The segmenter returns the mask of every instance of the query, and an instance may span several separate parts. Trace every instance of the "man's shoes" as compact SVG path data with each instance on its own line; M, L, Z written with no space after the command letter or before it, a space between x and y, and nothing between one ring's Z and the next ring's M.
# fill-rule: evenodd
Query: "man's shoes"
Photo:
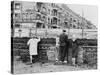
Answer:
M62 63L62 61L58 61L61 63Z
M58 62L58 60L54 61L57 62Z
M55 62L59 65L63 64L62 63L62 61Z
M67 64L67 61L65 61L63 62Z

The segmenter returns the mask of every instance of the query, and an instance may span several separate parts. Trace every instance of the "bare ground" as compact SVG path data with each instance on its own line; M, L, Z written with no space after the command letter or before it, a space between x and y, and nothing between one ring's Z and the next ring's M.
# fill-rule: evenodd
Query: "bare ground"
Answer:
M18 61L14 62L14 74L23 74L34 73L38 73L51 72L56 72L69 71L73 71L84 70L88 70L97 69L97 66L92 66L92 67L85 65L77 66L73 66L66 64L60 65L62 64L58 65L55 65L54 62L50 62L42 64L39 62L35 63L31 65L30 65L26 63L22 63L21 61Z

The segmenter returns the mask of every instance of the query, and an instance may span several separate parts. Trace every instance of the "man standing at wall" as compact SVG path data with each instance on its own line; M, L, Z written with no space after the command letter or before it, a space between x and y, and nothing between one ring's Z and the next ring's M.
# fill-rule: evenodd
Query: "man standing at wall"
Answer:
M67 41L68 40L68 36L66 35L66 30L63 30L63 33L60 35L59 42L60 43L60 50L59 51L60 51L60 62L64 62L64 63L67 63L67 61L69 59L65 60L65 57L68 56L67 54L68 54ZM67 57L68 58L68 57Z
M76 65L76 61L78 53L78 47L76 39L76 36L74 34L72 37L73 42L72 51L72 65Z
M33 37L30 39L29 40L27 43L28 46L29 44L29 51L30 59L30 63L32 63L32 61L35 61L31 59L34 59L31 57L34 57L38 55L37 49L37 45L40 40L40 38L34 37Z

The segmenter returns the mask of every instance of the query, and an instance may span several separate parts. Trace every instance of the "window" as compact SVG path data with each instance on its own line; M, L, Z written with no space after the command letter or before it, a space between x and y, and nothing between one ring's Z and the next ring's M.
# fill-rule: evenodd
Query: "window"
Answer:
M46 12L46 8L44 6L42 9L42 12Z
M53 7L54 4L52 2L51 6Z
M67 11L67 16L69 16L69 13Z
M45 27L44 23L42 27L45 28Z
M41 19L41 15L39 14L37 14L37 18L38 20Z
M40 12L40 9L37 9L37 12Z
M27 19L30 20L30 15L31 14L27 13Z
M44 16L42 16L42 20L45 21L46 17Z
M53 11L53 15L56 16L57 16L57 10L55 8Z
M72 24L71 23L69 27L72 28Z
M50 9L48 9L48 13L50 14Z
M37 28L42 28L42 23L37 22Z
M70 18L70 21L74 20L72 19L74 18Z
M54 17L53 20L53 24L57 24L57 18Z
M76 28L75 24L74 26L73 24L73 28Z
M48 18L48 24L50 24L50 18Z
M65 22L65 25L68 25L68 22Z
M20 24L15 24L15 27L18 28L20 27Z
M15 9L20 9L20 3L15 3Z
M53 20L51 18L51 24L53 24Z
M32 20L35 19L36 19L36 15L32 13L31 12L31 16L30 14Z
M23 20L27 19L27 17L26 13L22 13L22 18Z
M58 19L58 24L60 24L60 19Z
M65 27L68 28L68 22L63 22L65 23Z
M20 13L15 13L15 18L20 18Z
M73 21L73 22L77 22L75 18Z

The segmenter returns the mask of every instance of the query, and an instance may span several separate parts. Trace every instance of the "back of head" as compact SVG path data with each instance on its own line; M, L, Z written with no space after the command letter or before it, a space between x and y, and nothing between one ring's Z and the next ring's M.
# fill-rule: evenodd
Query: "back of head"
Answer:
M66 32L66 30L63 30L63 32Z
M30 38L35 39L37 38L37 36L33 36Z
M64 35L66 32L66 30L61 31L63 32Z

